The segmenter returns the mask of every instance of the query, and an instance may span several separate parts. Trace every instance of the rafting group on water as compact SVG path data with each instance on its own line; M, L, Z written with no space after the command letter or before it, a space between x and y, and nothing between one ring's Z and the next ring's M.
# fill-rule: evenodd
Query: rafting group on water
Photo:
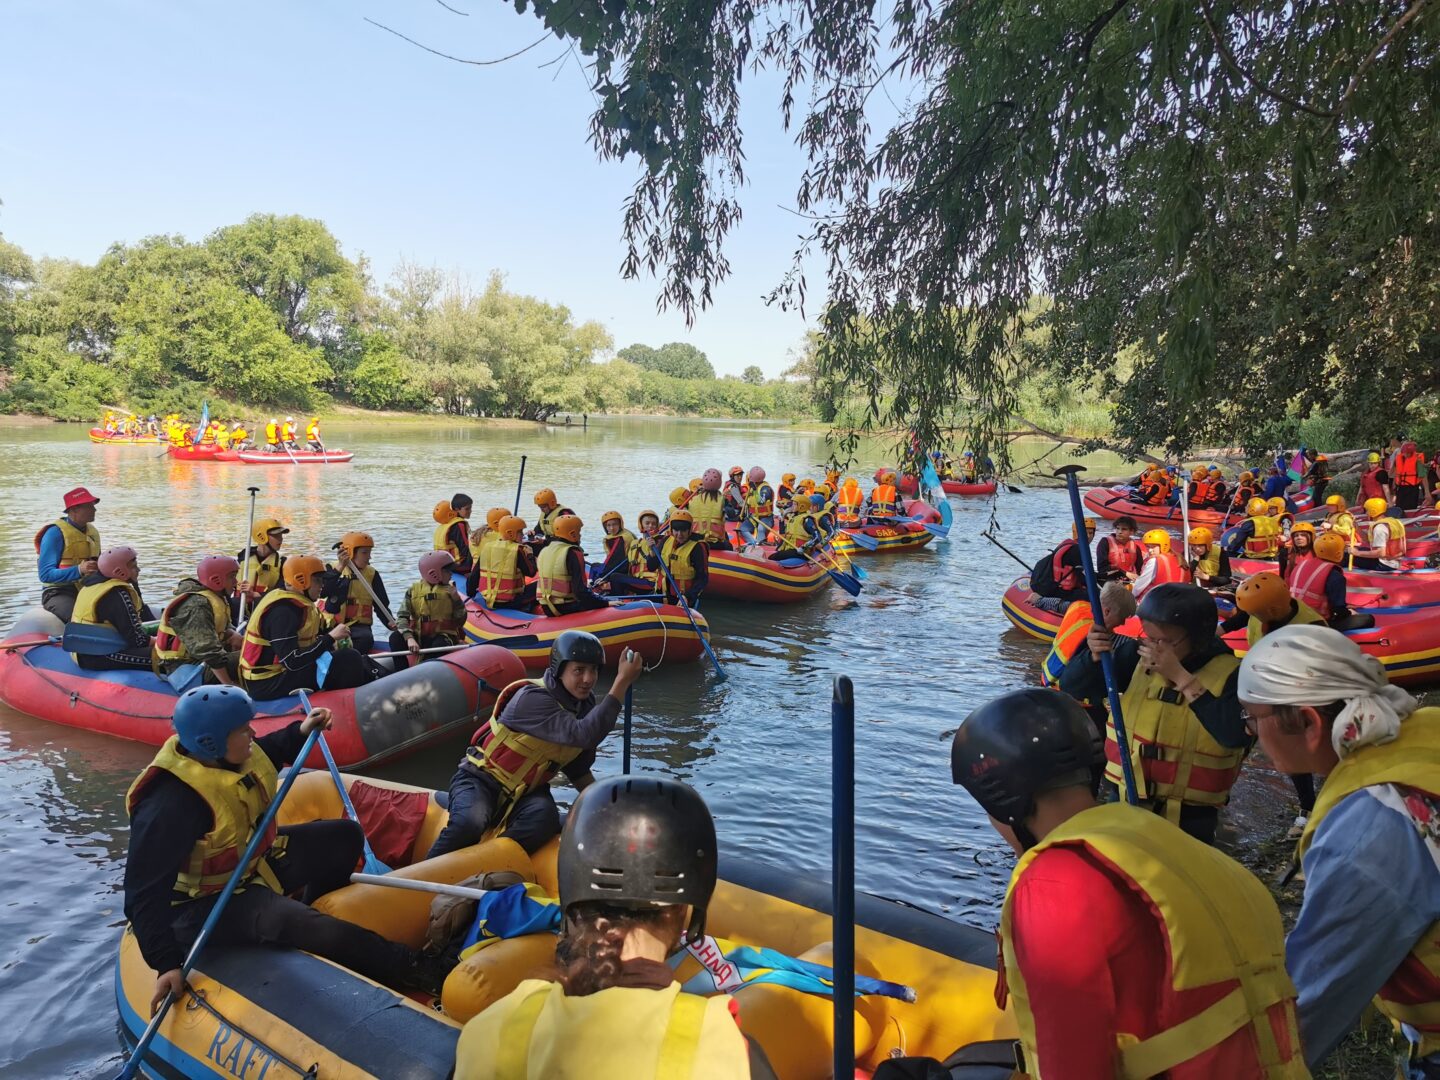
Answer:
M629 534L619 513L604 515L605 558L589 566L579 547L582 523L549 488L536 493L536 528L502 508L472 531L468 496L437 505L432 546L393 616L365 532L343 533L334 562L282 552L287 529L274 517L255 522L239 555L211 555L175 587L150 638L134 549L102 547L94 523L99 499L84 487L65 494L65 514L36 534L43 602L0 647L0 697L21 710L160 744L126 796L131 828L116 988L130 1075L526 1078L856 1077L1306 1077L1374 1003L1405 1036L1405 1076L1440 1076L1440 708L1420 708L1357 643L1291 594L1340 540L1399 579L1420 575L1392 545L1399 519L1372 509L1368 539L1343 506L1314 531L1247 505L1246 555L1271 538L1285 560L1233 589L1248 632L1243 661L1224 641L1216 597L1244 571L1215 540L1191 533L1183 560L1156 536L1103 538L1097 572L1073 470L1074 537L1044 560L1058 597L1026 591L1027 616L1060 623L1044 682L984 703L961 722L950 745L950 777L976 800L1019 857L1001 913L998 958L991 935L890 900L848 894L834 913L810 879L720 854L703 797L674 779L593 772L597 749L618 725L648 659L627 618L674 609L689 626L692 659L709 646L696 603L713 594L724 563L849 577L837 538L871 529L946 530L900 498L898 476L886 469L866 496L852 478L770 485L759 467L705 472ZM1219 812L1256 739L1281 771L1325 780L1297 831L1307 895L1289 938L1267 888L1213 845ZM472 732L452 777L435 791L341 774L337 767L396 755L461 724ZM563 822L549 784L561 775L580 793ZM854 716L847 683L836 691L837 730ZM378 618L393 648L375 652Z
M253 465L349 462L354 457L351 452L326 447L320 433L320 420L313 416L304 424L302 440L300 423L292 416L271 418L263 425L238 419L227 421L208 418L208 404L198 422L192 424L178 413L141 418L136 414L120 415L107 411L99 426L89 429L90 442L111 445L165 445L167 453L172 459L189 462L237 462Z

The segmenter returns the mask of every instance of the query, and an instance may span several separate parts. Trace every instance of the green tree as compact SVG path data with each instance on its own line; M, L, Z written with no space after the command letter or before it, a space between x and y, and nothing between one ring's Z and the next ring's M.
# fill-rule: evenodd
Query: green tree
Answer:
M745 368L740 378L745 382L752 385L759 386L764 385L766 380L762 369L756 365L750 365Z
M679 379L715 379L715 372L705 353L689 343L672 342L655 349L642 344L631 345L619 351L616 356L643 369L654 371Z
M21 248L5 240L0 235L0 369L11 367L17 357L15 351L15 339L21 330L21 318L18 299L19 292L28 283L34 280L36 273L34 264Z

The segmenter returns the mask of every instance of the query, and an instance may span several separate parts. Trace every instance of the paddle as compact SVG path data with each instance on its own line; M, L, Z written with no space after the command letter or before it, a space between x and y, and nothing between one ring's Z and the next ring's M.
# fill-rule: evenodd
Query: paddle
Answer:
M352 573L352 578L360 582L364 590L370 597L376 611L380 613L387 627L393 631L396 627L396 619L381 601L370 583L353 561L341 554L342 568L348 568Z
M1107 651L1100 654L1101 665L1107 692L1112 722L1115 730L1124 782L1126 802L1138 806L1138 797L1133 770L1130 745L1124 723L1116 680L1113 653ZM1072 464L1056 470L1054 475L1065 479L1069 492L1076 536L1084 538L1087 534L1076 474L1085 470L1083 466ZM1090 605L1097 621L1103 626L1103 611L1100 599L1100 591L1088 542L1078 542Z
M332 779L335 784L346 815L358 825L362 824L352 802L326 740L321 733L318 743ZM390 874L390 868L376 857L362 827L361 831L364 859L364 871L369 874ZM304 710L307 715L313 711L307 692L302 688L295 691Z
M489 894L490 890L483 890L469 887L416 879L411 879L360 872L353 872L349 880L353 883L368 884L398 889L473 899L482 899Z
M713 666L718 677L724 682L728 677L721 667L708 641L696 623L689 606L683 594L679 589L665 561L662 550L661 555L657 562L680 606Z
M980 534L1005 553L1026 570L1027 574L1033 569L1032 565L1027 563L1007 547L998 541L993 535L988 532Z
M245 548L245 557L244 566L240 579L242 583L248 579L248 570L253 549L253 538L256 500L259 488L251 485L248 489L250 496L250 509ZM237 623L244 624L248 594L244 592L240 594Z
M872 552L877 551L880 545L879 540L858 530L852 532L846 529L838 530L848 537L859 547Z
M855 1071L854 1031L855 966L854 885L854 853L855 727L853 685L848 677L841 675L833 679L831 749L832 755L832 910L833 974L832 993L833 1015L833 1076L837 1078L853 1076Z
M793 549L803 558L823 571L843 589L852 596L858 597L863 589L860 581L834 568L826 566L813 557L803 549L798 547ZM773 526L766 527L764 522L755 517L756 524L775 532Z
M622 763L622 771L623 775L629 775L631 770L632 727L633 723L633 686L627 688L624 700L624 717Z
M246 871L262 838L266 836L279 808L302 770L300 763L306 759L321 735L321 727L317 725L311 730L275 796L257 824L235 869L213 906L181 967L182 983L188 977ZM171 992L166 995L116 1080L133 1080L142 1065L147 1051L175 999L175 994Z
M523 479L527 460L527 456L522 454L519 477L513 511L512 512L513 516L518 516L520 502L523 486Z
M933 535L938 539L943 540L947 538L949 533L949 528L942 525L936 525L932 523L919 522L924 529Z

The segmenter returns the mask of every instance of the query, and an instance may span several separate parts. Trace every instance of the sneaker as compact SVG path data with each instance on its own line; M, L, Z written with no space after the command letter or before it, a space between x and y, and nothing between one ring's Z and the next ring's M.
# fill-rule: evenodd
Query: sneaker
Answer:
M1287 834L1287 839L1296 840L1300 838L1307 824L1308 819L1306 815L1302 814L1296 817Z
M446 978L455 965L452 958L425 951L416 952L409 969L402 978L403 985L402 989L416 992L435 997L439 996Z

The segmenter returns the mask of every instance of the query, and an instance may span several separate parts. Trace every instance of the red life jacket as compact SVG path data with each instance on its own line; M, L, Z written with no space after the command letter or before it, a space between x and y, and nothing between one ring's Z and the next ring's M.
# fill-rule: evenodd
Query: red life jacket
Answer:
M1380 466L1377 465L1366 470L1360 477L1360 494L1362 502L1371 498L1384 498L1385 494L1381 485L1375 477L1377 473L1381 471Z
M1063 558L1069 550L1077 546L1077 542L1072 538L1058 545L1052 556L1052 573L1056 586L1063 591L1072 592L1083 588L1083 567L1062 563Z
M1215 496L1214 484L1208 478L1203 480L1191 481L1189 497L1192 506L1205 506L1212 502Z
M1154 577L1151 587L1174 582L1186 582L1185 572L1178 559L1174 554L1161 552L1150 557L1156 564Z
M1112 569L1127 572L1138 572L1144 557L1144 549L1137 540L1119 541L1112 536L1108 538L1108 563Z
M1287 569L1287 582L1293 599L1307 605L1324 618L1328 620L1333 612L1325 590L1331 571L1344 573L1336 565L1313 556L1308 556L1292 560Z

